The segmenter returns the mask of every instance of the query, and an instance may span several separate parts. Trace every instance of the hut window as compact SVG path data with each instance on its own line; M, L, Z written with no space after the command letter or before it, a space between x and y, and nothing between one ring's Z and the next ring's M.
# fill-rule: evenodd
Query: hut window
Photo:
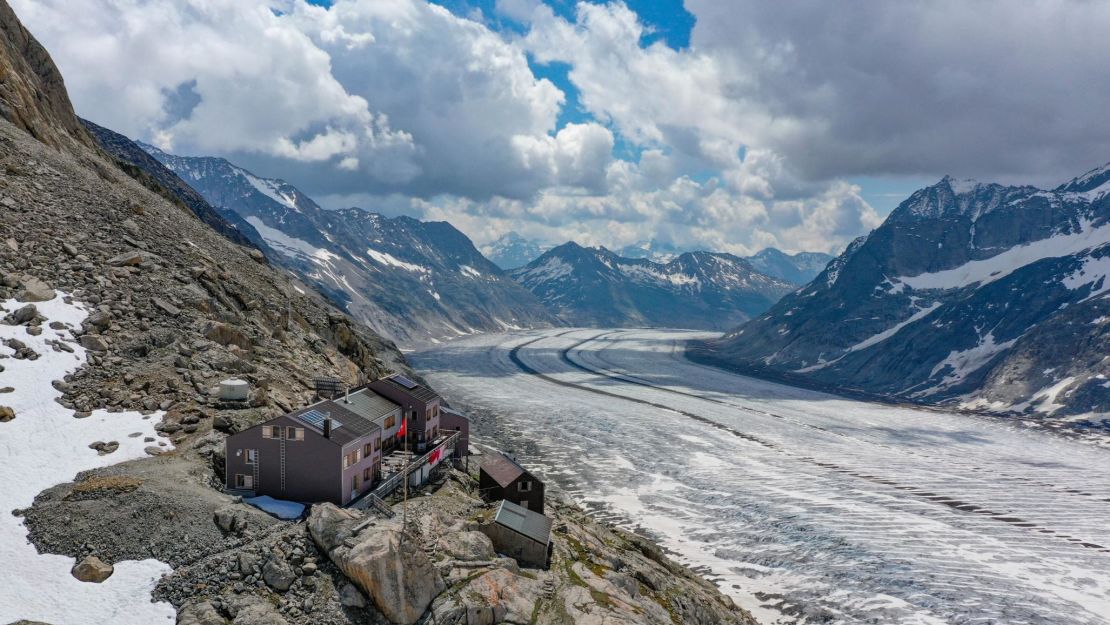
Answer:
M293 441L304 441L304 428L286 427L286 439Z
M532 481L523 481L519 483L518 488L519 492L530 492L532 489Z

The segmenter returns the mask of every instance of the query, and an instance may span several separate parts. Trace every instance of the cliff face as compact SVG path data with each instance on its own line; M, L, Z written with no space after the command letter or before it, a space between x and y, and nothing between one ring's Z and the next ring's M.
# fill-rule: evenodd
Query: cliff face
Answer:
M45 48L25 29L7 2L0 2L0 116L42 142L57 148L67 147L75 143L92 148L95 144L75 115L61 75Z

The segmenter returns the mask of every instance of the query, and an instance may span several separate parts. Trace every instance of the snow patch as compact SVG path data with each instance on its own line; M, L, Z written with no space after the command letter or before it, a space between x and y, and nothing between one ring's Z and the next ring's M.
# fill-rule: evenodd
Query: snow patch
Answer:
M1033 395L1032 402L1039 402L1035 409L1036 411L1051 414L1065 406L1056 402L1060 393L1075 381L1075 377L1069 376L1049 386L1042 389Z
M300 211L296 204L295 197L291 194L287 195L282 193L278 190L278 186L273 180L261 179L243 170L238 170L238 173L244 177L254 189L280 204L300 213Z
M930 373L930 379L939 374L948 371L940 381L933 387L917 394L917 396L930 395L960 383L970 374L976 371L985 365L999 353L1008 349L1016 343L1017 338L997 344L992 332L988 332L986 336L981 337L976 346L966 350L953 351L942 361L935 366Z
M40 554L28 540L22 520L10 511L31 506L38 492L73 479L77 473L146 456L144 437L152 437L172 446L153 429L163 413L144 416L136 412L94 411L90 417L79 419L55 401L61 394L50 383L78 369L85 361L86 350L73 341L72 329L79 326L88 313L81 305L66 303L61 293L52 300L34 304L48 322L63 322L68 329L59 332L46 327L40 336L29 335L24 326L0 326L0 339L18 339L41 355L35 360L5 359L0 385L16 389L2 396L4 404L14 409L16 419L0 425L0 547L0 560L5 568L4 582L0 585L0 624L24 619L62 625L148 625L175 622L175 611L171 603L152 603L151 594L160 578L171 571L169 566L154 559L115 562L113 575L101 584L80 582L69 574L75 559L63 555ZM87 446L94 441L119 442L116 452L102 456ZM74 352L55 351L46 341L67 340ZM8 311L24 305L11 299L1 305ZM7 356L11 350L3 346L0 350Z
M263 496L248 498L243 498L244 503L254 506L280 519L291 520L300 518L304 511L305 505L295 502L275 499L269 496Z
M941 303L937 302L928 307L919 310L905 320L886 330L870 337L848 348L845 352L849 353L865 349L882 342L895 335L903 328L924 318L941 306Z
M367 255L376 262L382 265L397 267L415 273L430 273L430 269L421 265L405 262L387 253L368 248Z
M328 255L335 256L331 252L318 248L303 240L288 235L280 230L267 226L262 220L255 216L251 216L244 219L257 230L269 246L288 257L309 260L313 258L318 258Z
M574 269L570 264L557 257L550 257L541 264L522 273L520 277L522 282L534 284L558 279L564 277L573 273Z
M1086 299L1090 299L1110 290L1110 252L1100 258L1090 256L1084 259L1080 268L1075 272L1063 279L1062 283L1069 289L1074 290L1083 286L1098 283L1101 279L1101 284L1094 286Z
M1079 232L1071 234L1060 234L1013 248L987 259L971 261L956 268L894 279L916 289L955 289L978 283L980 287L1007 276L1020 268L1042 259L1068 256L1110 242L1110 224L1094 228L1090 227L1090 221L1082 224Z

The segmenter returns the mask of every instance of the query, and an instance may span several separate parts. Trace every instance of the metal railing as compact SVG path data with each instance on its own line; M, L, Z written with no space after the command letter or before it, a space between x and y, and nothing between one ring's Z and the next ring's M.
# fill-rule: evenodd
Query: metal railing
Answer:
M353 502L348 506L360 509L366 509L372 505L375 499L380 502L393 493L403 484L403 480L422 468L428 463L430 458L436 451L440 450L442 460L447 460L453 452L462 432L456 431L437 443L427 452L409 463L407 469L403 468L388 477L374 489Z

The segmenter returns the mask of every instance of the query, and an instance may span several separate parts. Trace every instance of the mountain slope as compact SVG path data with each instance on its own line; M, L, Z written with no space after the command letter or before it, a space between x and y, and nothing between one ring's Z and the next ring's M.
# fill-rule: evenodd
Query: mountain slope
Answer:
M643 259L623 258L604 248L585 248L570 242L547 252L525 267L512 271L511 275L538 297L563 321L572 325L608 327L655 326L707 329L724 329L763 311L795 287L757 272L744 260L730 255L705 252L685 253L665 265Z
M73 154L79 154L81 147L92 148L96 145L75 115L61 75L46 51L23 26L7 2L0 2L0 82L0 117L44 143L56 148L78 148Z
M251 245L265 249L265 243L253 228L231 211L221 212L214 208L197 192L133 141L122 135L87 120L81 120L85 127L93 136L101 148L114 158L121 167L131 175L157 193L184 203L200 220L233 242L242 245Z
M775 248L767 248L756 254L746 258L754 268L763 273L794 284L803 285L815 279L833 258L833 256L817 252L801 252L789 255Z
M259 177L220 158L174 156L147 145L143 147L225 214L235 214L253 228L274 253L271 258L323 292L353 315L393 340L407 344L451 338L478 331L501 331L513 327L549 325L553 320L540 303L478 252L467 237L446 222L424 222L406 217L389 218L359 209L325 210L287 182Z
M1001 412L1028 412L1061 416L1110 411L1110 298L1110 166L1093 171L1051 191L945 179L915 193L898 207L878 229L856 241L805 288L786 297L765 314L714 343L691 349L693 357L798 382L929 403L949 403Z

